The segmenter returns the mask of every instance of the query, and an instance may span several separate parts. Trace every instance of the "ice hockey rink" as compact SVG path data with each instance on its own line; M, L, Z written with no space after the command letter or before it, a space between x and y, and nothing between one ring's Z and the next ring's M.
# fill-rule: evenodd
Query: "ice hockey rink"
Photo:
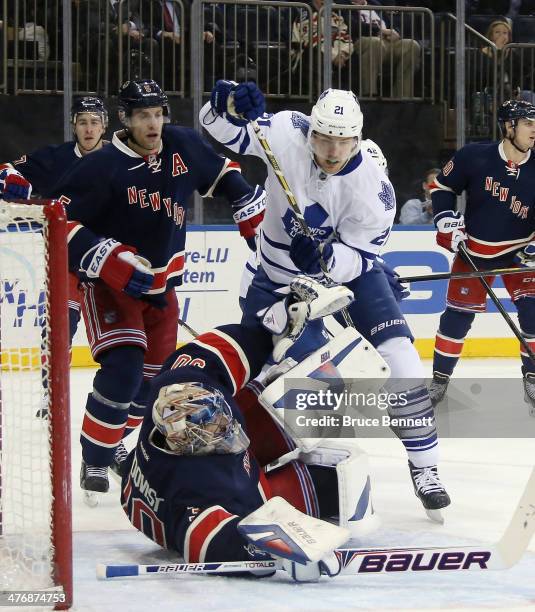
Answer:
M520 563L510 570L486 572L408 574L322 578L318 584L297 585L283 572L265 580L193 575L96 581L96 563L158 563L178 560L131 528L119 505L119 487L114 481L96 509L87 507L78 485L80 450L78 439L86 395L91 390L93 370L76 368L71 373L74 557L74 611L197 611L202 610L259 612L265 610L280 612L308 610L326 611L369 610L535 610L535 540ZM445 514L445 525L434 524L428 519L413 492L403 448L396 439L362 440L362 446L370 455L374 506L382 521L380 530L355 543L360 547L431 546L483 544L495 543L501 536L516 506L535 460L535 440L531 439L446 439L441 442L440 474L452 498L452 504ZM520 377L518 360L513 359L464 359L459 364L456 375L466 377ZM518 394L504 410L527 411L519 381Z

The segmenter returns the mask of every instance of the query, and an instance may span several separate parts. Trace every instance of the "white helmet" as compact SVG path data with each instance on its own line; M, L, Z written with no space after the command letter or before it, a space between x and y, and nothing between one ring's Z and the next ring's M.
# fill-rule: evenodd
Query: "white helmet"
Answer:
M367 151L376 162L380 168L382 168L387 175L388 173L388 167L386 158L380 148L372 139L366 139L362 141L361 149Z
M350 90L326 89L319 97L311 112L311 117L310 130L321 134L340 137L356 137L360 141L363 125L363 117L357 97Z

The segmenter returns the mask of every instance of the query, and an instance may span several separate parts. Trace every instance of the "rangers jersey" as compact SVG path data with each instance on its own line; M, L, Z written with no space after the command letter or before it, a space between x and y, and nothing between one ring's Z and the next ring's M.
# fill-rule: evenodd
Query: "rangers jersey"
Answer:
M505 263L511 260L514 253L535 238L535 158L530 152L521 164L516 164L507 159L502 143L470 144L460 149L444 167L431 186L434 215L446 210L456 210L456 196L466 190L466 201L465 222L468 239L466 244L468 252L475 257L487 260L492 259L494 264L499 260Z
M396 210L395 194L389 179L367 151L361 151L336 175L325 174L314 162L307 141L310 117L294 111L284 111L276 114L265 114L257 121L281 167L313 236L323 241L333 241L334 259L329 275L335 282L344 283L371 269L374 260L388 239ZM201 110L200 119L203 126L215 139L239 154L252 154L263 158L268 164L268 175L265 186L267 193L266 209L258 244L259 261L271 281L287 285L298 272L289 256L289 247L293 237L300 230L300 226L252 128L236 126L214 113L208 102Z
M181 284L183 275L187 208L190 197L196 190L205 197L210 197L221 179L228 171L239 170L239 165L218 155L193 129L165 125L162 135L162 143L158 154L142 157L127 146L122 132L116 132L110 145L85 157L64 176L55 193L66 204L69 221L69 255L71 269L78 270L82 256L101 238L113 238L122 243L135 247L140 255L149 260L155 275L153 286L144 299L159 298L171 287Z
M159 545L180 552L188 562L251 558L243 540L236 532L236 525L239 520L262 505L269 495L269 488L264 482L258 464L249 450L234 454L192 456L176 455L167 450L162 435L156 430L150 409L144 419L136 448L128 457L123 475L121 501L125 512L134 526ZM243 418L232 396L257 374L272 349L271 339L255 338L239 325L226 325L201 335L171 355L164 365L161 374L153 380L148 405L152 406L161 388L167 385L183 382L200 382L221 390L234 415L244 428Z
M11 162L14 168L24 176L32 185L33 192L45 198L51 197L56 186L62 177L82 156L77 143L72 140L59 145L51 145L44 147Z

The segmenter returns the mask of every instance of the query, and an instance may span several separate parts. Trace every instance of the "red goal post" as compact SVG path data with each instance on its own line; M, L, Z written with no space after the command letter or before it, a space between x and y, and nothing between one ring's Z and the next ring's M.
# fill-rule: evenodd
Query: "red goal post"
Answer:
M37 591L55 595L39 601L59 601L55 609L68 609L72 602L72 544L69 385L68 285L67 222L63 205L57 201L35 200L5 202L0 200L0 521L0 582L3 591ZM36 414L43 408L48 409L49 419L39 418Z

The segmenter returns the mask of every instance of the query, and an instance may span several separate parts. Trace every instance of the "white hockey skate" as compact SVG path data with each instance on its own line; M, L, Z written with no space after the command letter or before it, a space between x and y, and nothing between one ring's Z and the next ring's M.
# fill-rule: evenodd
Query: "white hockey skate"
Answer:
M535 374L531 373L526 373L523 378L523 384L525 393L524 398L529 407L529 412L530 416L535 418Z
M450 498L440 480L438 475L437 466L429 466L421 468L416 467L409 461L410 472L416 496L420 499L428 516L432 521L443 524L444 520L441 509L447 507L451 502Z

